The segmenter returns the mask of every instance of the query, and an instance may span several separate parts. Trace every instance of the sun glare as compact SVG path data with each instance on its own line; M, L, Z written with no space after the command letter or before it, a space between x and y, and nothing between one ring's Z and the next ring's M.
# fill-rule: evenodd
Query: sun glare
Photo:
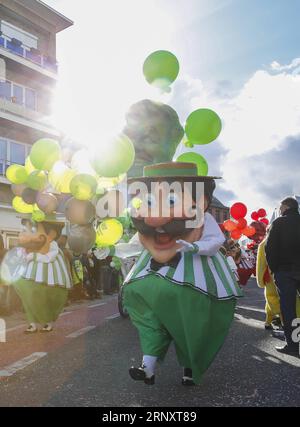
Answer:
M75 26L66 34L62 37L58 44L60 48L57 55L61 60L59 79L53 103L53 120L56 126L72 139L88 147L95 147L105 139L105 135L120 132L125 124L125 114L131 104L144 98L159 99L166 102L168 95L163 96L155 89L148 85L143 76L142 71L143 62L150 52L160 49L172 49L171 42L174 26L170 17L166 16L158 6L156 2L142 2L138 0L125 1L106 1L100 2L93 0L90 7L86 10L78 6L72 7L72 16L75 21Z

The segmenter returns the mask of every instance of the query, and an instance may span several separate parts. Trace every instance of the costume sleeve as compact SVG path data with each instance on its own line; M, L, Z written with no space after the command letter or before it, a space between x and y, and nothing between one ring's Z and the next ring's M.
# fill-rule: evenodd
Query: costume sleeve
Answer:
M280 222L277 220L281 218L279 218L273 222L270 228L268 237L266 241L265 250L267 262L271 271L272 271L273 274L278 268L279 264L279 259L280 237Z
M139 239L139 236L137 232L131 239L128 243L119 243L115 245L113 255L122 259L137 256L144 250L144 248Z
M218 251L225 241L225 237L216 221L212 215L208 213L205 213L204 222L204 227L202 236L200 240L193 243L198 249L197 252L198 254L208 256L214 256Z
M256 271L256 275L257 283L260 288L264 288L266 285L265 280L264 282L264 277L267 266L266 258L265 253L265 242L264 242L259 245L257 255Z

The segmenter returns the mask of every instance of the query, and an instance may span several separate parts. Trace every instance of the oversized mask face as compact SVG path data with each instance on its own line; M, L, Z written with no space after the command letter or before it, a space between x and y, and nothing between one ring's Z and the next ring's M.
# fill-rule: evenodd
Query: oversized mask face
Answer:
M43 223L34 223L30 221L26 221L23 225L23 231L19 235L18 242L19 240L19 246L24 247L28 252L43 253L48 253L50 248L50 243L55 239L56 235L55 231L52 230L47 234L43 225Z
M204 215L204 211L207 207L207 201L203 195L196 202L192 194L191 187L186 187L182 183L174 186L166 183L157 182L151 184L151 191L149 187L147 192L136 195L140 202L139 207L135 209L135 212L132 218L133 222L139 233L140 240L143 245L152 255L155 260L161 263L167 262L175 256L177 250L181 245L176 243L177 240L184 240L192 243L200 239L202 234Z

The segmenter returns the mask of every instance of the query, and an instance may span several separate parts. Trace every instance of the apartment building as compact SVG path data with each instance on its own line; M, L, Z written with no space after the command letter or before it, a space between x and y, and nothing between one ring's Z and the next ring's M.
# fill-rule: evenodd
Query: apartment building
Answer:
M11 207L12 194L9 183L5 177L6 169L12 164L24 164L32 144L39 138L48 137L57 139L61 138L60 132L52 125L49 119L51 112L51 101L58 77L58 66L56 58L56 34L73 25L72 21L39 0L0 0L0 232L4 239L5 246L9 248L15 245L20 223L16 214Z

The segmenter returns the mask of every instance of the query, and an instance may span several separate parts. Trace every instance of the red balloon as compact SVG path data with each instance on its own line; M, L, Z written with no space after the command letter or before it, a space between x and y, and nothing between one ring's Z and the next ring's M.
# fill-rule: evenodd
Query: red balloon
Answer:
M237 240L239 240L242 235L242 231L238 229L234 230L231 233L231 235L232 239Z
M230 232L236 229L237 227L237 223L234 222L230 220L226 220L223 224L224 227L226 231L230 231Z
M260 222L264 223L265 225L269 225L269 220L267 218L264 218L260 219Z
M231 207L230 212L231 217L232 217L237 220L246 216L247 212L247 208L245 205L245 204L239 202L237 203L236 203Z
M243 231L242 229L243 234L247 237L251 237L252 236L256 233L256 229L253 226L250 226L246 227Z
M256 211L252 212L251 217L254 221L257 221L259 217L258 212L254 212Z
M247 226L247 220L243 218L242 218L238 219L238 221L237 228L241 230L245 229Z
M266 216L267 214L266 210L262 208L263 209L259 209L257 213L258 214L258 218L262 218Z

